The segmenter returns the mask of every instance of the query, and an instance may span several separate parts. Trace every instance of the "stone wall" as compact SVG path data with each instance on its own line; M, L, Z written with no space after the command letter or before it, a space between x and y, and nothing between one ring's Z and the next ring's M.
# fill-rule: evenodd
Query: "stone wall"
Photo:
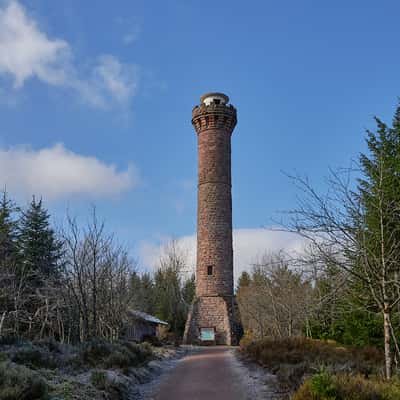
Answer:
M211 104L207 106L203 104L194 108L192 122L198 134L198 200L197 223L197 256L196 279L196 293L197 297L206 296L233 296L233 259L232 236L232 210L231 187L231 134L236 122L236 111L231 105ZM209 267L212 267L212 275L209 274Z
M186 325L184 339L184 343L195 343L199 342L201 328L214 328L216 336L216 344L235 345L238 340L238 315L234 296L233 265L232 226L231 169L231 135L236 123L236 109L231 105L211 101L195 107L192 113L192 123L198 135L198 190L196 296L191 308ZM214 93L216 99L229 100L226 95Z
M196 298L191 307L186 325L184 336L184 343L200 344L200 328L215 328L215 344L224 345L238 345L239 331L237 308L234 297L226 298L219 296L204 297Z

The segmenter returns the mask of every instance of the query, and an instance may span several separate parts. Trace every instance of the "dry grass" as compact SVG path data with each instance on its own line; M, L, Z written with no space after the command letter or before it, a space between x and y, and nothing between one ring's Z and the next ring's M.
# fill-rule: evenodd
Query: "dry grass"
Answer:
M279 340L267 339L245 343L241 343L241 350L251 358L267 368L277 375L283 387L292 391L296 390L307 376L314 374L323 367L332 372L341 372L356 373L367 378L371 375L375 375L380 376L383 363L383 356L381 352L372 347L359 348L340 345L333 341L327 341L315 340L304 338L288 338Z
M43 400L47 399L47 395L48 387L42 378L31 370L23 366L19 366L8 363L0 363L0 400Z
M368 379L360 375L341 374L333 375L326 372L322 372L307 379L296 392L292 399L295 400L396 400L400 399L400 382L395 379L390 381L386 381L378 378Z

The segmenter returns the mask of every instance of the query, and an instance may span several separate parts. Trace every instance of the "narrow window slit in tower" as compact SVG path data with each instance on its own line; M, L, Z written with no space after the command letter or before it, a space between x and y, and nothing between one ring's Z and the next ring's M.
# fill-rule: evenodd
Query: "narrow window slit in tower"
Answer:
M220 104L220 99L214 99L214 103L217 105Z
M212 276L213 274L213 266L211 265L210 264L207 268L207 274L208 276Z

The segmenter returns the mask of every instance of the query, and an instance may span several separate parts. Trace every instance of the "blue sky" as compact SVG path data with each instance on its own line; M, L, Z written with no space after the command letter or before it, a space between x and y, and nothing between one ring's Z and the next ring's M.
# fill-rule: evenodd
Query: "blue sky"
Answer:
M20 203L25 204L33 192L42 197L57 221L61 221L67 208L84 221L91 204L96 204L99 214L145 268L157 259L160 243L171 237L179 239L192 251L196 226L196 135L190 124L192 106L198 103L200 94L210 91L224 91L238 110L238 124L232 139L234 224L237 262L243 268L261 251L300 245L295 239L261 229L279 216L276 212L294 207L296 190L282 172L298 172L309 176L317 187L321 187L329 167L348 166L364 149L364 130L374 127L372 118L375 114L390 122L400 91L399 2L393 1L228 1L106 1L86 2L74 0L0 1L0 181Z

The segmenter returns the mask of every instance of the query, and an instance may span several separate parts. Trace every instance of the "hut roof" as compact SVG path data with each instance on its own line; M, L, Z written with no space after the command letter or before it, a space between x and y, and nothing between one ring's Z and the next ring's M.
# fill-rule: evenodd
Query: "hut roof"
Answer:
M136 310L134 310L130 309L127 314L135 319L136 319L159 325L168 325L168 323L157 318L156 317L146 313Z

